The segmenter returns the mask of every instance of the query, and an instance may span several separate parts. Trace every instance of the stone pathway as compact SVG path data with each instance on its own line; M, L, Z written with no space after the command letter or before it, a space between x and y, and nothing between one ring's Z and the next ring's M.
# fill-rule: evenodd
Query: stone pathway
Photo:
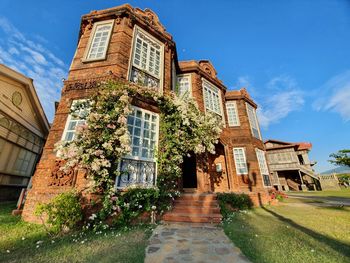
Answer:
M229 239L225 234L222 228L213 225L205 224L196 224L186 223L179 224L175 223L171 224L160 225L156 227L149 241L149 245L146 249L146 254L145 263L176 263L185 262L208 263L212 262L219 263L231 262L234 263L248 263L250 262L241 252Z

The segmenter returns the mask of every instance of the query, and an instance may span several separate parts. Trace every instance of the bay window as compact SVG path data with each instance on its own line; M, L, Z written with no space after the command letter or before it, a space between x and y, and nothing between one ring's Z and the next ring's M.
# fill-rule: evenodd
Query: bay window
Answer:
M191 96L191 76L189 75L181 75L177 76L177 91L180 97L181 96Z
M134 39L130 76L130 81L149 87L155 87L160 88L162 79L163 51L164 45L148 34L139 28L140 27L135 26Z
M88 49L87 49L85 57L85 61L101 60L106 58L106 55L109 43L112 30L114 21L112 20L106 20L108 21L97 22L94 24L88 45Z
M229 127L238 126L240 125L239 118L238 114L236 101L228 101L230 102L226 102L226 108L228 120L228 125Z
M220 90L216 87L207 81L203 79L203 86L204 102L206 110L208 110L222 117L221 105L221 101Z
M246 103L247 112L250 125L252 134L254 137L261 140L261 136L258 122L256 114L256 111L254 107L248 103Z
M136 185L151 186L155 184L156 170L156 166L155 153L158 140L159 118L158 114L133 106L133 112L129 115L127 120L129 133L131 140L131 153L121 159L120 166L121 175L117 179L117 187L122 188L131 185Z
M78 107L75 111L70 113L68 116L64 131L62 136L62 140L67 141L73 141L75 137L76 133L76 128L80 125L84 125L86 121L85 120L88 115L89 111L87 104L86 105L87 100L74 100L72 103L71 109L75 109L78 104L81 104L81 107Z
M271 186L271 184L269 176L269 172L265 156L265 152L263 150L257 149L256 148L256 153L259 166L261 175L262 175L264 185L267 186Z
M233 153L236 169L237 174L240 175L244 174L248 174L248 168L246 159L245 150L244 148L233 148Z

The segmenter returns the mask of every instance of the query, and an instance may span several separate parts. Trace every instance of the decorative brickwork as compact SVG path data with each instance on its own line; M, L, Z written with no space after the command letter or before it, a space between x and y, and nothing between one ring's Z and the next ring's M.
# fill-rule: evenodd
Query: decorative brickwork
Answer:
M262 141L252 136L246 108L246 102L256 108L256 104L251 99L245 89L237 91L229 91L217 77L217 72L209 60L177 62L175 43L154 12L148 9L143 10L126 5L99 11L94 11L82 17L77 48L70 67L68 78L64 83L62 94L49 135L47 139L41 159L36 169L33 179L33 187L29 191L23 214L24 219L30 221L38 221L32 213L37 203L46 202L53 196L73 187L79 190L86 189L88 184L84 170L76 173L63 174L59 169L61 162L57 159L54 146L62 137L73 100L87 98L99 87L99 83L114 79L127 82L131 77L133 49L135 45L135 28L139 28L163 45L162 54L160 92L167 93L173 90L177 74L189 74L191 78L192 94L201 110L206 112L203 91L203 81L206 81L218 89L222 119L226 124L217 147L217 153L200 160L201 156L196 157L197 181L197 192L215 192L224 191L247 192L257 195L266 203L267 191L263 184L255 151L256 148L265 149ZM85 57L93 36L94 24L105 20L113 21L110 37L105 59L88 61ZM233 156L234 147L245 147L246 156L249 173L243 176L236 174L235 162ZM234 127L227 127L227 117L225 102L231 100L236 100L240 126ZM134 98L131 104L151 111L158 112L157 108L148 101L141 98Z

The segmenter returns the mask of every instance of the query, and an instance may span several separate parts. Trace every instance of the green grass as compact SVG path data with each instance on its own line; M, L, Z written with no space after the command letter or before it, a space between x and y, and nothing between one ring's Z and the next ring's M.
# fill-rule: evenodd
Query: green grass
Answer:
M304 262L313 263L328 262L341 263L350 262L350 207L345 207L341 208L337 207L319 207L314 205L295 202L295 198L283 202L276 206L271 206L264 208L259 208L243 213L235 213L233 217L224 223L223 227L226 233L233 242L241 249L244 254L254 262L258 262L275 263L280 262L297 263Z
M100 234L89 232L85 234L78 232L64 236L55 238L51 238L47 236L44 228L40 225L23 222L19 217L15 217L10 214L14 204L0 204L0 262L85 262L144 262L145 248L147 244L147 240L151 232L149 227L139 227L124 231L120 230L107 230ZM44 241L37 249L37 241ZM78 242L73 242L74 238Z
M343 188L340 190L332 190L318 191L300 192L293 192L293 194L307 195L311 196L330 197L337 197L350 198L350 188ZM288 196L288 193L287 194Z

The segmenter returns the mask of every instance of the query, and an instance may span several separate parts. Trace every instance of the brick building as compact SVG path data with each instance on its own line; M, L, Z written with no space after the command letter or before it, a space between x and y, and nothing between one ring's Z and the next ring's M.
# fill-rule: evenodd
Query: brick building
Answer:
M229 191L250 193L255 201L260 197L263 203L267 200L266 190L270 185L269 173L265 158L265 152L256 114L256 105L252 100L246 90L228 91L224 84L217 77L217 72L208 60L178 62L175 42L159 21L157 15L149 9L141 10L127 4L118 7L92 12L82 17L77 48L69 72L68 78L64 83L61 100L58 106L54 121L33 181L33 187L29 192L23 214L25 220L36 220L31 214L37 201L45 202L58 193L74 187L80 189L85 188L86 182L83 171L73 171L64 175L59 169L60 163L54 151L54 144L59 141L73 139L75 126L79 124L79 120L73 119L69 113L73 101L86 98L93 92L99 81L114 78L158 88L160 93L167 93L178 87L181 93L186 92L196 100L201 110L214 112L226 123L214 155L210 156L209 171L201 169L200 161L196 157L186 158L183 167L183 179L179 189L188 188L198 192L217 192ZM148 173L148 179L156 174L156 159L149 154L157 145L158 115L152 106L140 101L133 101L134 114L130 123L132 140L149 141L148 146L132 143L133 152L131 157L123 158L121 167L133 167L132 176L122 176L116 180L116 186L122 188L135 182L142 183L140 174L141 170ZM148 130L150 137L145 138L139 129L147 129L141 124L152 123Z

